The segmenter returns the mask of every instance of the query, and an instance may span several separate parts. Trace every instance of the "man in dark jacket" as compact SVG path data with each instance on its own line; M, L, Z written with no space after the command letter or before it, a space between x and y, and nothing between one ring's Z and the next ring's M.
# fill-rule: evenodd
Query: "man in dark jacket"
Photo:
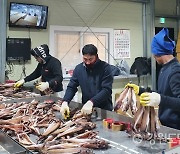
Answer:
M82 103L84 104L81 110L83 114L89 114L92 112L92 108L94 107L98 107L107 110L112 110L112 89L113 77L111 72L111 68L109 64L103 61L102 61L98 58L97 49L93 44L89 44L84 46L82 50L83 58L83 62L77 65L73 71L73 75L67 87L67 89L64 97L63 100L64 101L61 108L61 114L65 116L65 113L69 112L69 109L68 104L72 99L77 91L77 87L80 86L82 93Z
M32 73L28 76L27 77L16 82L14 86L17 88L21 86L26 82L28 82L38 78L41 77L41 82L36 85L36 88L42 92L42 95L45 90L50 89L54 94L55 92L55 96L58 96L59 92L63 90L63 84L62 86L63 77L62 73L61 62L57 59L49 54L49 49L47 45L45 44L42 45L31 50L31 53L38 62L39 62L36 68L33 73Z
M159 106L159 118L161 123L166 126L174 128L180 130L180 65L178 61L173 55L173 50L175 46L175 43L169 37L169 33L167 28L163 28L159 33L155 35L152 41L151 48L152 53L154 57L158 64L162 64L162 67L159 74L158 81L158 93L154 92L150 93L142 93L143 89L134 84L128 84L127 86L131 87L135 90L137 94L141 94L140 97L140 103L144 106Z

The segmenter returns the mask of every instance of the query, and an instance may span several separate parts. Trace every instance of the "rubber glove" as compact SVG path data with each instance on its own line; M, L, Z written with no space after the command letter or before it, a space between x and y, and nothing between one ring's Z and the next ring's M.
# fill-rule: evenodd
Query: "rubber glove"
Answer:
M43 91L47 89L48 87L49 89L49 83L47 82L41 82L37 84L36 88L41 91Z
M62 106L61 104L60 112L64 119L67 119L68 118L70 113L68 103L69 102L63 101Z
M138 96L139 92L139 86L135 84L128 83L125 87L126 89L128 87L133 88L133 89L136 95L137 94Z
M81 113L85 115L88 115L92 113L93 106L93 102L89 100L89 101L86 102L83 106L81 110Z
M141 105L146 106L153 106L154 107L159 105L161 100L161 98L160 94L159 94L155 92L149 93L145 92L146 93L142 93L140 96L140 101Z
M19 88L21 86L26 82L24 81L26 80L22 79L18 81L14 84L15 89L16 88Z

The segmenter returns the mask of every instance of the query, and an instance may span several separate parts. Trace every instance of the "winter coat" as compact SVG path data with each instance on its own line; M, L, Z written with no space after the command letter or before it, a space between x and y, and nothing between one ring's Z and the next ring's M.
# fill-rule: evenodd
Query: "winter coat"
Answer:
M64 97L63 100L69 102L71 101L77 91L77 87L80 86L82 93L82 103L84 104L89 100L93 101L94 107L98 107L102 109L108 110L112 110L113 106L112 105L112 98L111 93L112 95L112 89L113 77L111 72L111 68L109 64L105 62L98 59L92 68L88 68L83 64L85 63L81 63L75 67L73 74L67 87L67 89Z
M180 129L180 65L176 58L174 58L174 59L167 63L163 65L163 66L160 71L158 81L158 92L161 96L161 101L159 107L159 117L160 121L163 125L177 129Z

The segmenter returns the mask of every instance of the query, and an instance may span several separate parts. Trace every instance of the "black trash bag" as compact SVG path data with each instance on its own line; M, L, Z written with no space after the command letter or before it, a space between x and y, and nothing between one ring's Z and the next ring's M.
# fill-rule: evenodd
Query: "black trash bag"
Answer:
M142 75L147 75L148 73L151 74L151 58L143 57L139 57L135 58L135 60L130 69L130 73L133 74L137 74L138 77Z

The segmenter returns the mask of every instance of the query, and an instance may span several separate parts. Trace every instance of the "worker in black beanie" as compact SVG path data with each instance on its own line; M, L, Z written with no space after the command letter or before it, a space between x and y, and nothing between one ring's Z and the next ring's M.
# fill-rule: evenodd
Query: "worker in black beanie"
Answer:
M62 86L63 77L62 72L61 63L58 59L54 57L49 54L49 49L48 45L44 44L42 45L37 47L31 50L31 53L38 62L38 64L35 70L28 76L16 82L14 86L15 88L19 88L21 86L26 82L28 82L38 78L41 77L41 82L39 82L36 86L37 89L40 90L42 95L43 95L45 90L49 90L55 94L55 96L59 96L59 92L63 90L63 84Z

